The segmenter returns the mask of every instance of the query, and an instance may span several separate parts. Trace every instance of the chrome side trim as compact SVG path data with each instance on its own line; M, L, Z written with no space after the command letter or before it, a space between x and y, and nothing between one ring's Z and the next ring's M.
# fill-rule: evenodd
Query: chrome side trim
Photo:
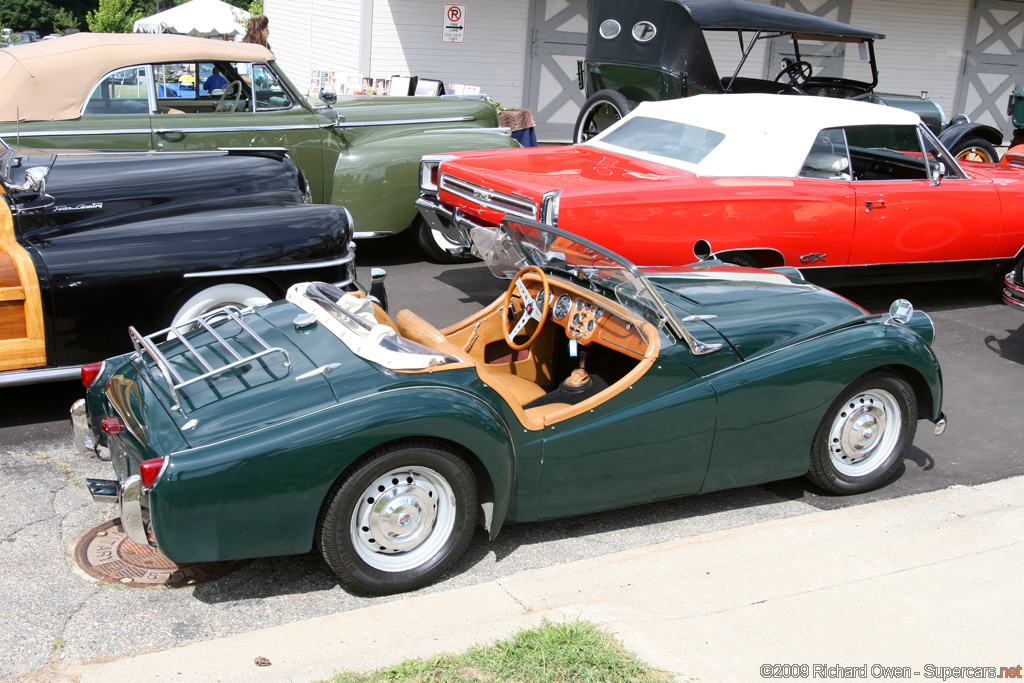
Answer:
M355 247L350 243L350 253L342 257L328 261L308 263L268 266L210 271L191 272L183 274L185 278L218 277L237 275L242 275L301 270L342 265L353 262L355 255L351 250Z
M356 239L366 239L384 237L394 235L395 231L357 231L352 235Z
M81 377L81 366L63 366L65 367L30 369L4 372L0 373L0 387L26 385L36 383L70 380Z
M511 136L511 127L458 127L456 128L446 128L432 129L427 131L423 131L422 134L446 133L459 132L457 133L474 132L480 132L501 134L507 136Z
M415 125L445 123L452 123L469 122L477 120L474 116L462 116L460 117L448 117L428 119L413 119L359 122L339 122L336 127L344 129L351 128L379 126L406 125Z
M45 136L62 137L82 135L89 135L106 134L110 135L131 134L150 134L151 129L147 128L142 128L138 129L107 129L64 131L21 131L19 136L23 138L30 137L41 137ZM148 114L139 114L140 117L148 117Z
M324 127L319 124L310 124L296 125L292 125L278 125L268 126L264 125L238 126L181 127L171 128L154 128L152 132L156 134L173 133L195 133L240 132L277 131L300 130L312 130Z

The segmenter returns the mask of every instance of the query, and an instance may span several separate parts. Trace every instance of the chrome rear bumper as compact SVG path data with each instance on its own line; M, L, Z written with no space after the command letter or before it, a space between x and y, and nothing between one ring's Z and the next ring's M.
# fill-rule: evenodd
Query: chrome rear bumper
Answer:
M141 479L138 475L132 475L123 482L118 482L113 480L87 479L86 484L94 501L107 503L116 502L119 507L121 523L124 530L132 541L143 546L151 546L147 533L145 515L141 505L141 500L143 489Z
M109 457L101 457L99 453L100 443L99 435L91 428L88 422L88 414L85 399L79 399L71 406L70 415L73 441L79 453L88 457L109 460Z
M1005 275L1002 295L1004 303L1024 309L1024 283L1019 284L1014 281L1014 272L1010 272Z

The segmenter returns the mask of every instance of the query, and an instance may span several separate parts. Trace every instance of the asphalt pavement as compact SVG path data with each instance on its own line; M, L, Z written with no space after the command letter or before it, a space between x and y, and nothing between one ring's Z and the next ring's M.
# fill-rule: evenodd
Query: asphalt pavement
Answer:
M492 543L480 532L464 558L441 582L406 596L370 599L353 597L341 589L316 554L255 560L215 582L179 589L138 589L100 584L78 568L71 552L84 532L115 515L113 507L92 502L82 483L86 477L110 477L109 464L82 459L71 447L66 422L66 409L82 390L73 383L0 390L0 593L0 679L57 680L71 663L124 658L195 642L264 631L356 611L438 599L452 591L475 591L539 571L557 577L564 562L604 562L603 557L696 538L715 539L737 528L759 528L793 519L829 519L830 508L856 507L835 512L840 520L877 500L883 513L901 520L908 512L888 504L915 494L982 484L1024 474L1019 394L1024 378L1024 313L995 303L988 288L979 282L845 289L841 293L874 311L886 310L891 299L904 296L932 315L939 333L934 346L942 364L946 383L945 409L950 421L945 435L936 438L922 421L912 452L897 480L877 493L841 498L829 496L798 479L558 521L510 526ZM392 275L387 282L392 309L412 308L439 327L458 321L501 293L505 287L479 263L444 266L423 263L404 240L360 245L361 276L370 265L384 265ZM939 581L928 599L939 601L956 596L955 586ZM757 562L770 573L781 554L767 551ZM867 562L882 562L869 554L886 552L884 544L867 547ZM694 577L683 570L673 581L688 581ZM443 632L437 620L421 628ZM795 601L786 605L795 609L810 607Z

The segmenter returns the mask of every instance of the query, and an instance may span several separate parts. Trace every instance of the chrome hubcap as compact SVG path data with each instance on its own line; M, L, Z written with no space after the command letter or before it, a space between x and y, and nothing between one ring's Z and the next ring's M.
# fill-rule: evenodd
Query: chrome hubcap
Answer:
M392 470L374 480L363 492L359 503L353 512L350 532L353 545L360 558L375 568L386 571L406 571L426 562L440 550L451 534L455 518L455 503L453 491L447 481L435 471L422 467L411 467Z
M829 434L829 449L831 461L836 470L848 476L860 476L870 473L882 465L897 446L901 427L901 414L899 404L889 392L877 388L856 395L841 407L835 418Z

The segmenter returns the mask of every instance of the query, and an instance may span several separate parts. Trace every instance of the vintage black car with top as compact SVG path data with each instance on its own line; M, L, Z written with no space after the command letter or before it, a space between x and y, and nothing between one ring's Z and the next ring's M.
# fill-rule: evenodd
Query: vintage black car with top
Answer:
M671 99L709 93L761 93L819 96L861 100L907 109L919 115L954 155L965 160L991 162L999 160L995 147L1002 143L1002 132L990 126L971 122L963 114L948 121L939 103L926 97L878 93L879 73L874 41L886 38L884 33L769 4L743 0L590 0L586 60L579 62L579 85L588 97L577 118L573 142L584 142L627 114L641 102ZM718 72L711 44L721 35L738 38L737 63L732 72ZM751 56L766 50L780 61L766 64L764 73L754 73Z
M356 288L351 217L343 207L308 204L308 189L300 169L280 149L181 153L58 153L9 149L0 144L0 386L78 377L80 365L130 349L124 330L130 325L150 331L226 304L249 306L279 298L292 283L315 278Z

